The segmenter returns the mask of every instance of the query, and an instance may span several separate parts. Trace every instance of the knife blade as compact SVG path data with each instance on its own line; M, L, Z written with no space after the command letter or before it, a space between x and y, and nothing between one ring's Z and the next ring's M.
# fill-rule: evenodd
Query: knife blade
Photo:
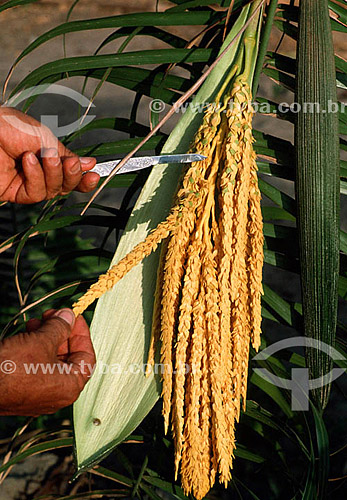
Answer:
M124 164L116 174L130 173L159 164L174 163L188 163L205 160L207 157L199 154L190 154L163 155L155 156L151 156L133 157ZM89 172L94 172L98 174L102 177L108 176L119 163L122 160L118 159L96 164Z

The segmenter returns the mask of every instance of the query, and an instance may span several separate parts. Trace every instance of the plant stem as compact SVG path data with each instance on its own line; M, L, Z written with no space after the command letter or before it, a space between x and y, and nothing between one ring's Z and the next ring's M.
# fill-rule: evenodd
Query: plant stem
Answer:
M278 2L278 0L270 0L270 3L267 9L266 15L266 19L261 36L261 40L259 48L258 56L254 73L252 92L253 99L255 98L258 88L259 81L262 70L270 36L271 31L276 10Z
M244 57L244 69L242 75L240 75L241 80L247 81L250 87L252 87L252 82L257 56L258 47L257 46L257 42L259 26L260 19L262 18L262 8L259 8L263 2L260 0L255 0L252 4L249 14L251 18L254 13L258 11L257 15L253 17L247 28L244 33L243 40L245 52Z

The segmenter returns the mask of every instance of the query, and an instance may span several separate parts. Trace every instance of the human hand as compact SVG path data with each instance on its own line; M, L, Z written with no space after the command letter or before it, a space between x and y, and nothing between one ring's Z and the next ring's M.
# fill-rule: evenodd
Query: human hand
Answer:
M51 310L44 312L42 320L34 319L27 322L27 332L4 339L0 344L0 386L1 390L0 407L0 415L17 415L34 416L53 413L60 409L73 403L78 397L91 375L95 364L95 357L88 326L82 315L75 319L74 313L69 309Z
M48 128L33 118L13 108L7 107L0 107L0 201L6 201L24 204L34 203L53 198L58 195L63 195L73 190L88 192L95 188L99 179L99 175L92 172L82 176L82 172L87 171L94 167L96 162L95 158L80 158L65 147Z

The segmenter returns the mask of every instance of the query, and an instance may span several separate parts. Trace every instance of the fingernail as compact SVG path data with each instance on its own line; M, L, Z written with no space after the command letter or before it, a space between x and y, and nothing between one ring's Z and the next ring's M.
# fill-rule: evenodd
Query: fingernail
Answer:
M71 326L73 326L75 321L75 316L72 310L65 308L67 309L62 309L56 312L52 317L53 318L57 318L57 317L64 320L65 321Z
M79 159L82 165L88 165L90 163L95 159L91 157L79 157Z
M38 161L36 155L34 153L30 152L27 156L27 159L30 164L35 165Z
M95 181L90 181L89 184L91 187L94 187L98 184L99 180L93 180Z
M77 161L70 167L70 172L71 174L75 174L80 173L81 169L80 163L81 162Z

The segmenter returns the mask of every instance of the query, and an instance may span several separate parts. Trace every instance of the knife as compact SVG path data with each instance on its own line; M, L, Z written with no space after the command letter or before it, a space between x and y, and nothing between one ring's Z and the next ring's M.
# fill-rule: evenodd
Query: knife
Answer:
M130 173L159 164L176 163L188 163L205 160L207 157L199 154L177 154L175 155L166 155L152 156L134 157L128 160L119 170L116 175L126 173ZM108 176L120 162L122 160L118 159L96 164L89 172L94 172L98 174L102 177Z

